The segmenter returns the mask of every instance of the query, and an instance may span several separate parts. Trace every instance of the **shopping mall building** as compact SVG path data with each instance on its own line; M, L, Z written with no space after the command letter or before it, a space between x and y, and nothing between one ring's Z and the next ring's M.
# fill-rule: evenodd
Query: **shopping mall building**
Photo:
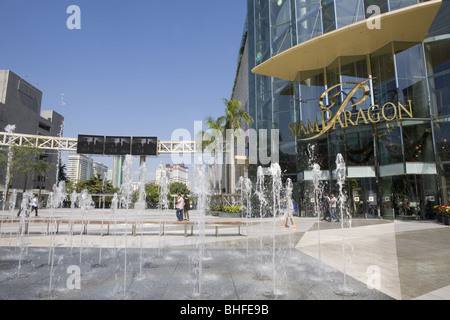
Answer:
M345 189L353 217L380 216L387 219L417 217L430 218L431 206L438 204L449 204L450 185L450 0L247 0L248 13L240 54L239 65L232 98L240 99L254 119L253 129L279 129L279 162L285 178L292 178L296 187L295 197L302 216L308 216L313 214L313 163L321 166L320 181L326 192L336 193L338 188L335 171L337 154L343 155L347 170ZM249 174L254 177L257 165L250 165Z

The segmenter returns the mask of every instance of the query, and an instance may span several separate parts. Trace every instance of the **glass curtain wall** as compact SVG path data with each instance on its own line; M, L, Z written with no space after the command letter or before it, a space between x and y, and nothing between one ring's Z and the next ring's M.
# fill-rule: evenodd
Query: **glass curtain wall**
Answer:
M254 129L280 129L280 160L284 172L290 177L298 179L298 204L302 215L313 215L311 198L313 189L311 175L312 163L318 163L324 173L322 184L326 192L335 192L337 187L333 177L336 155L342 153L348 168L346 188L353 216L393 218L431 217L429 206L441 200L447 204L450 193L450 94L450 36L447 28L437 23L435 37L427 39L422 43L391 43L365 56L340 57L323 69L301 71L295 83L250 73L250 111L255 119ZM294 45L302 43L322 34L361 20L371 15L370 6L376 5L382 13L423 2L416 0L248 0L249 60L249 69ZM355 121L361 108L367 114L374 114L374 105L380 108L385 105L384 116L394 120L375 123L362 123L358 126L341 128L338 124L335 129L315 140L306 142L299 137L292 137L288 125L293 122L313 123L316 118L321 120L321 112L317 100L326 89L343 82L360 82L369 78L370 97L351 112L350 120ZM328 104L332 96L337 94L337 103L341 102L352 88L352 84L338 86L329 92L323 103ZM407 108L412 105L413 119L399 119L398 114L399 103ZM441 21L448 15L442 14Z
M296 106L299 102L294 98L298 95L296 86L291 82L275 78L257 75L250 75L250 94L256 97L249 101L254 104L249 109L251 114L256 120L254 126L255 130L267 130L267 136L268 156L270 156L271 129L279 129L280 165L285 178L290 177L295 183L296 177L296 150L295 137L290 137L290 132L288 128L289 123L297 121ZM249 20L249 49L250 69L271 57L295 45L295 27L292 23L293 19L293 11L291 6L294 1L288 0L248 0ZM253 178L255 173L253 169Z

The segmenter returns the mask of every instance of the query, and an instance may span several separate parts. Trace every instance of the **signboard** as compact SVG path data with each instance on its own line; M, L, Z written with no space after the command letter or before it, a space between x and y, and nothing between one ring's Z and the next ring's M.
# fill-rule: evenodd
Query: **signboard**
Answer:
M77 152L77 153L82 154L103 154L104 152L104 146L105 140L104 136L86 135L78 135Z
M158 141L157 137L139 137L117 136L110 136L86 135L78 135L77 153L83 154L104 155L125 155L148 156L157 156L157 147Z
M156 156L157 154L157 137L133 137L132 140L131 154L133 155L142 156Z
M105 139L105 145L104 154L107 155L127 155L131 154L131 137L111 136L106 136Z
M329 88L319 97L319 106L321 109L321 119L316 118L312 124L309 119L306 124L302 121L289 123L288 128L291 132L290 137L302 137L304 141L318 138L331 130L335 129L337 125L342 128L347 128L351 126L357 126L361 124L374 124L383 121L389 122L403 119L408 117L413 119L412 101L408 99L408 105L402 105L399 101L397 105L389 101L383 105L374 105L366 110L362 109L356 109L357 106L363 102L369 97L370 89L366 82L372 79L368 79L361 82L344 82ZM344 85L354 85L353 89L348 93L337 110L333 115L331 108L338 102L337 98L341 91L334 94L331 98L331 103L328 107L323 104L326 96L335 89ZM363 90L363 95L357 102L354 96L358 90ZM345 110L347 108L353 111Z

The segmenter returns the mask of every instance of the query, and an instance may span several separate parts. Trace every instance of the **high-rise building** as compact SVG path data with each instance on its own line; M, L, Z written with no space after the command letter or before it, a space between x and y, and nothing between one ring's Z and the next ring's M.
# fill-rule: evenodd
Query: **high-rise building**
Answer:
M166 164L166 170L168 174L169 178L169 183L178 182L185 184L190 190L191 186L189 179L189 168L187 167L183 164L176 164L172 165Z
M253 127L259 134L259 129L266 129L270 140L271 129L279 129L279 161L284 179L289 178L295 183L294 195L302 215L313 215L311 199L314 198L312 164L318 164L322 172L321 181L325 191L337 193L336 159L342 154L345 165L346 180L345 189L353 216L363 217L369 214L386 218L431 218L431 207L436 204L448 204L450 200L450 51L450 1L392 0L247 0L247 20L238 73L233 93L248 92L248 98L241 94L243 101L255 121ZM249 168L251 177L255 178L257 164Z
M76 182L84 180L89 180L94 176L94 172L93 168L94 166L94 162L91 156L82 154L69 154L68 157L67 176L72 182Z
M94 176L99 175L101 179L108 179L108 168L105 164L98 162L94 162L93 165L93 172Z
M122 170L123 164L125 160L125 156L114 156L113 162L112 177L112 183L114 188L120 188L122 184Z
M64 117L54 111L46 110L41 110L42 92L25 80L9 70L0 70L0 131L4 131L8 125L15 125L14 133L50 136L62 136ZM46 158L47 162L53 164L47 172L43 173L35 172L31 172L26 179L22 174L16 174L12 182L11 189L36 189L43 188L42 194L51 191L57 179L56 174L58 167L58 163L59 155L57 151L41 150L40 158ZM5 181L6 171L6 166L0 169L0 181ZM0 186L1 190L5 186Z

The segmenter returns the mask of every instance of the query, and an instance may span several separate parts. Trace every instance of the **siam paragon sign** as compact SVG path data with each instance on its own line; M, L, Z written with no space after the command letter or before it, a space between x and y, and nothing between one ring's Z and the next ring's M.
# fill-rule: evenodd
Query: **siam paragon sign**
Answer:
M297 123L293 122L289 123L290 137L304 137L299 140L312 140L317 138L330 131L335 129L337 124L342 128L347 128L351 126L358 126L361 124L375 124L384 121L389 122L406 118L413 118L412 105L412 101L408 99L408 105L406 106L400 103L396 105L392 102L386 102L383 106L373 105L366 110L361 108L357 110L356 117L351 117L356 114L344 109L356 107L361 104L369 97L370 89L366 82L371 79L367 79L361 82L344 82L331 87L321 94L319 101L319 105L321 109L321 126L319 126L319 119L316 118L312 124L309 119L306 124L302 122ZM323 102L328 93L341 85L355 85L345 98L335 114L330 110L336 103L342 91L336 93L331 97L329 106L325 106ZM355 103L350 104L355 95L358 90L363 90L363 96ZM310 137L305 137L311 135Z

